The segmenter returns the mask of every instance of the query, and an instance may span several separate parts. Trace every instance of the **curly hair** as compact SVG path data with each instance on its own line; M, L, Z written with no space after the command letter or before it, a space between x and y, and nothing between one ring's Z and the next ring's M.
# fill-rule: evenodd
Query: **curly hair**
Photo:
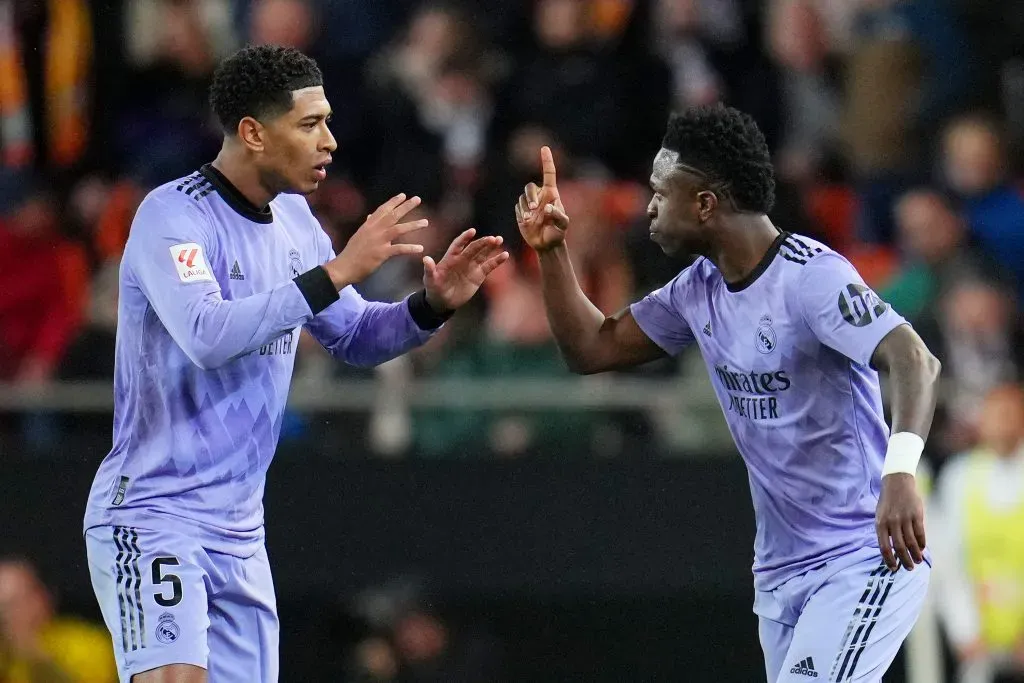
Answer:
M293 104L292 91L303 88L323 85L322 73L314 60L292 48L268 45L245 47L224 60L216 69L210 89L210 105L226 134L234 134L242 118L249 116L258 119L278 116L290 110Z
M775 200L775 178L765 138L752 117L731 107L717 104L711 106L699 107L671 116L662 144L665 149L679 153L680 162L701 170L716 184L726 185L739 210L768 214L772 210Z

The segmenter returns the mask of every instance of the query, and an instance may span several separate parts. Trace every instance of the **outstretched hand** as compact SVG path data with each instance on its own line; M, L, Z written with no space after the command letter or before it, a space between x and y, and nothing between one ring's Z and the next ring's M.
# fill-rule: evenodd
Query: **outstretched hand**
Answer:
M340 289L344 286L361 282L389 259L398 255L413 255L423 253L423 245L402 242L405 236L428 225L427 219L403 222L403 218L420 204L420 197L407 198L403 192L389 200L375 210L349 240L342 252L324 266L333 283Z
M541 187L532 182L526 185L516 204L515 209L518 227L526 243L539 252L546 251L564 242L566 230L569 226L569 219L560 200L557 187L556 170L552 153L549 147L545 146L540 149L543 178Z
M509 254L502 250L502 237L484 237L473 241L476 231L472 228L465 231L454 240L441 260L436 264L430 256L423 257L424 271L423 281L428 302L435 311L442 312L454 310L462 306L474 296L489 274L508 260Z

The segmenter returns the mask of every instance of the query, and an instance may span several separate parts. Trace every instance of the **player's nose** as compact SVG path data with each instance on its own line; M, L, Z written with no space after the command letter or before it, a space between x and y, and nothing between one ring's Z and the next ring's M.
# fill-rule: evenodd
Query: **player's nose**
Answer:
M332 152L337 151L337 142L330 130L326 130L326 134L320 147L321 151Z
M657 217L657 209L655 200L652 198L648 205L646 210L648 218L652 220Z

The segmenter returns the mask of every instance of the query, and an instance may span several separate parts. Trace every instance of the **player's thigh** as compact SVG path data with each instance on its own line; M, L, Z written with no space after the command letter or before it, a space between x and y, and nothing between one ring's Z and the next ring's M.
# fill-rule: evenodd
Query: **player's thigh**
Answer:
M759 619L759 638L764 657L767 683L775 683L779 678L779 674L791 644L794 631L793 627L762 616Z
M840 571L822 584L808 597L795 628L791 645L778 678L779 683L806 683L815 679L839 683L879 683L915 623L924 603L930 572L928 565L920 565L911 572L902 569L894 573L872 558Z
M210 648L210 683L277 683L279 672L279 637L280 631L275 594L269 562L264 548L251 557L243 559L211 553L211 561L216 565L217 575L224 578L223 586L211 602L209 642Z
M184 664L205 669L208 659L207 631L209 626L207 573L204 564L205 552L191 539L177 534L125 527L98 527L87 531L86 540L91 581L106 625L111 634L121 682L127 683L134 675L176 664Z

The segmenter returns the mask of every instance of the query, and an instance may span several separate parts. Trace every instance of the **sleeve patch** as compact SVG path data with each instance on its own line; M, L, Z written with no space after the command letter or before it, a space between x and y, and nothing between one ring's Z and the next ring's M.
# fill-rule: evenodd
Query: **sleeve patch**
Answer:
M838 307L844 321L856 327L866 326L885 313L887 305L877 297L874 292L862 285L855 283L850 283L838 295Z
M196 243L184 243L169 247L170 253L180 279L184 283L203 281L213 281L213 277L205 261L202 247Z

